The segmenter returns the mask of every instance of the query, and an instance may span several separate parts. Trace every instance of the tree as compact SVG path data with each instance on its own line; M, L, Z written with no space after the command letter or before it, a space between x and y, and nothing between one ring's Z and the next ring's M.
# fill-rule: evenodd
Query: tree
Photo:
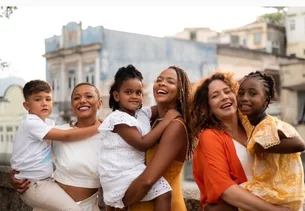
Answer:
M284 6L280 7L270 6L265 6L265 8L273 8L277 10L277 12L265 14L261 16L260 16L264 21L268 23L277 25L282 26L284 26L285 22L285 9L288 7Z
M273 13L265 14L260 17L264 18L262 19L268 23L274 24L277 25L282 25L284 24L283 19L284 21L284 17L283 13L277 12L275 13Z
M10 17L17 8L16 6L0 6L0 18L5 18L9 19ZM8 67L9 65L9 64L1 59L0 60L0 70L2 70Z

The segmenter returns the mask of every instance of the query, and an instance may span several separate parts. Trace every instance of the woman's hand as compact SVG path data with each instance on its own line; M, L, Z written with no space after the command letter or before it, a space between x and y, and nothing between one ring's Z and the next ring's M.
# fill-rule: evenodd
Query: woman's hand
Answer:
M274 211L291 211L291 209L287 207L282 207L278 206L278 208Z
M20 180L15 178L14 175L19 173L20 172L13 169L10 173L9 182L17 192L18 194L22 194L23 193L27 190L29 185L31 182L26 179L24 179Z

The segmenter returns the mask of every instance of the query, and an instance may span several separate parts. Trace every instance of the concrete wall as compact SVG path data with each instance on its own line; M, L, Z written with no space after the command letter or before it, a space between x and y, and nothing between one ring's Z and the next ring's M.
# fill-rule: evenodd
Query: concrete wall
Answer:
M9 174L10 168L6 166L0 166L0 211L32 211L32 209L25 205L21 200L14 189L13 190L9 183ZM201 205L199 201L199 195L198 190L192 190L184 189L183 192L187 209L189 211L201 211ZM100 207L102 211L105 210L104 205L102 201L102 197L100 197L101 199L100 203Z

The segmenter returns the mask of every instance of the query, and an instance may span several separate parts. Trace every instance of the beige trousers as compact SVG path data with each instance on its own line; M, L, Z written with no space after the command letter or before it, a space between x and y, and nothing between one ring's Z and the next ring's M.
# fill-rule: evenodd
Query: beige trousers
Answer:
M99 201L98 196L98 192L97 192L90 197L82 201L77 202L73 202L79 206L81 211L100 211L98 204ZM52 210L38 208L34 208L33 211L50 211Z
M39 181L32 181L30 185L28 190L24 193L20 195L21 199L29 206L34 208L34 210L41 209L48 211L82 211L79 205L75 203L73 199L54 181L49 177L48 179Z

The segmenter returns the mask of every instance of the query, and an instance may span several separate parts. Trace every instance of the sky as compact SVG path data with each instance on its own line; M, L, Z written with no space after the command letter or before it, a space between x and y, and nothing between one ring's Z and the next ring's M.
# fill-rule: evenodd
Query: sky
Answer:
M52 6L48 7L34 6L19 6L10 19L0 18L0 59L10 63L10 68L6 71L0 71L0 77L4 77L10 75L24 78L26 81L34 79L45 79L45 69L46 65L45 60L42 56L44 53L44 40L55 35L60 35L62 26L72 21L77 22L81 21L84 29L90 26L97 26L101 25L108 29L110 29L161 37L173 35L181 31L185 28L196 27L209 27L214 30L219 31L226 29L239 27L255 21L257 16L275 11L274 9L255 6L247 7L209 7L205 6L187 7L158 6L150 7L122 6L96 6L92 7L76 6Z

